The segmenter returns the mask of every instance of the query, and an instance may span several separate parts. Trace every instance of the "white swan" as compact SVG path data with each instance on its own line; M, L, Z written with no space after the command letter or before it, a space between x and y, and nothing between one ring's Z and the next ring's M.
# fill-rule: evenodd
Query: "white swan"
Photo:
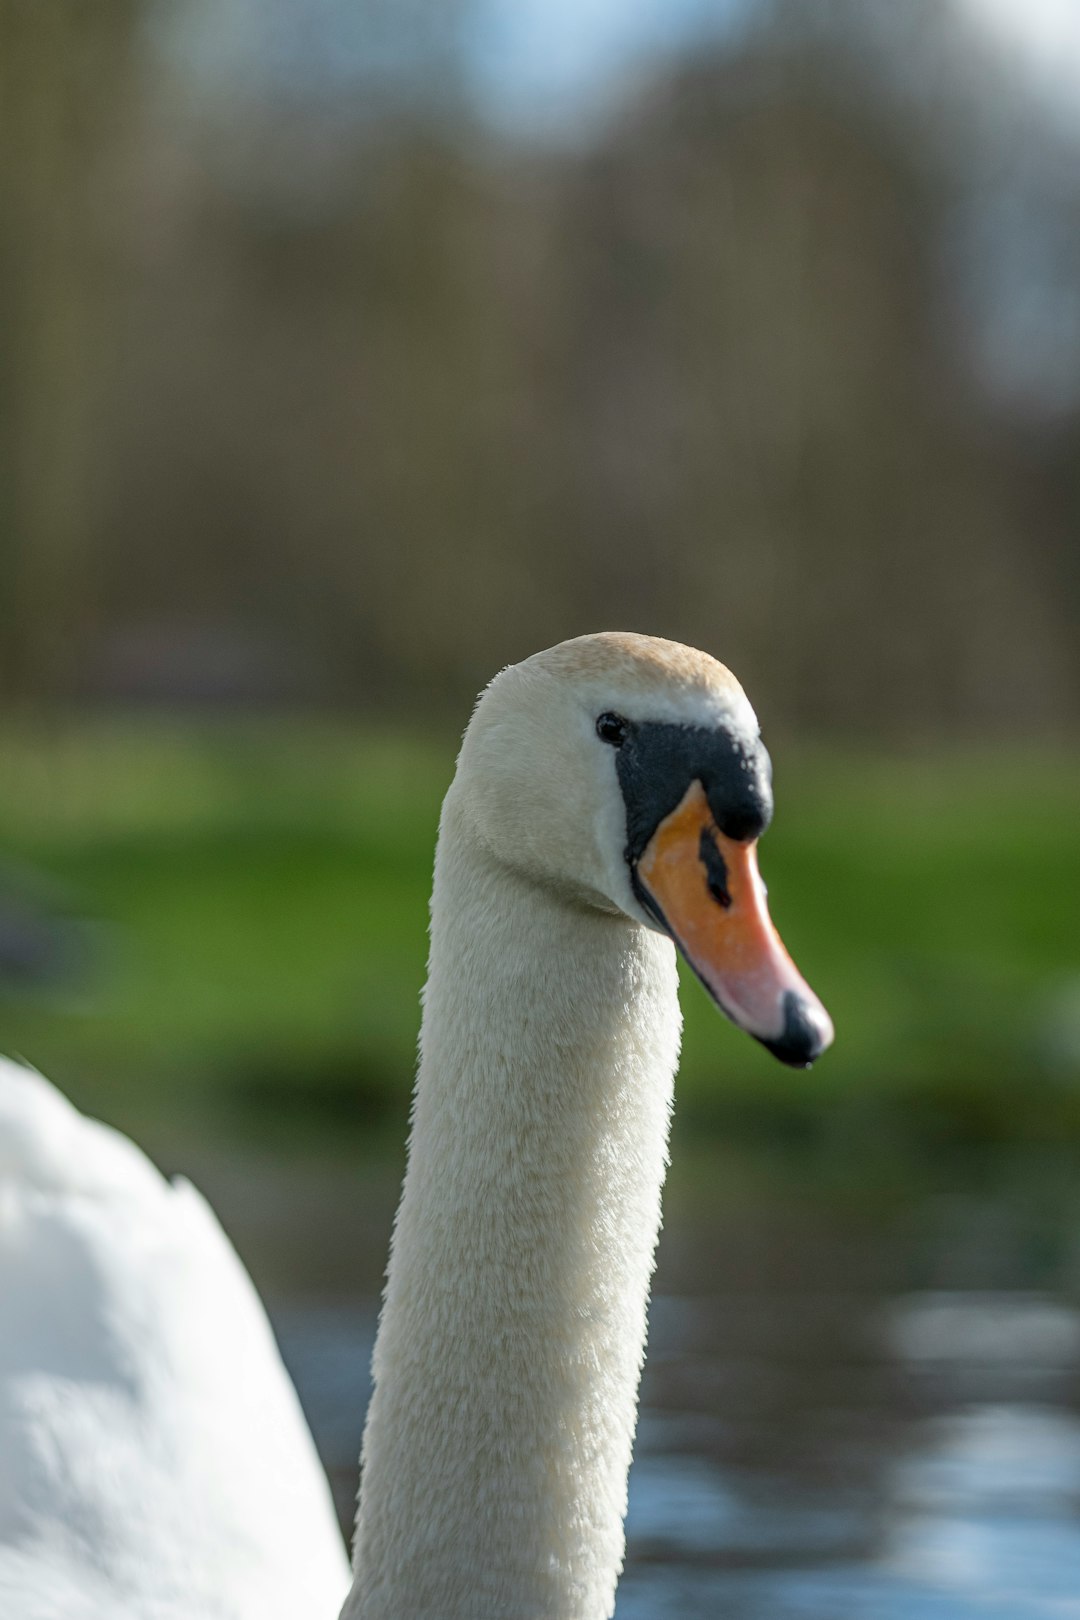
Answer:
M201 1196L187 1184L170 1185L127 1139L79 1114L41 1077L0 1059L0 1617L12 1620L294 1620L296 1616L333 1617L348 1588L348 1568L326 1481L263 1310L246 1273Z
M673 937L722 1008L787 1062L809 1064L832 1038L828 1017L788 959L768 919L753 850L770 812L769 768L752 711L734 677L707 655L647 637L607 634L564 643L500 674L478 703L442 813L432 906L431 950L409 1160L376 1350L352 1578L342 1620L600 1620L611 1615L623 1550L623 1516L680 1025ZM168 1188L131 1145L77 1116L41 1080L9 1069L0 1076L0 1597L3 1620L242 1620L333 1616L347 1582L324 1482L255 1295L209 1213L190 1187Z

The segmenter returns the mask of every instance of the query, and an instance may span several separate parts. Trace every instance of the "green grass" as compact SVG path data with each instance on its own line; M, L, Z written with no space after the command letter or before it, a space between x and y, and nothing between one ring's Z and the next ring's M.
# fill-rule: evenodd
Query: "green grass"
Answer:
M426 946L427 895L439 802L452 770L453 742L298 722L193 727L85 723L0 737L0 858L64 909L91 920L89 971L70 986L0 999L0 1047L23 1054L62 1082L82 1105L126 1122L212 1112L242 1127L329 1134L401 1121L410 1087ZM766 1143L813 1141L840 1160L886 1142L904 1152L952 1142L1080 1140L1080 930L1080 762L993 757L879 762L817 755L779 761L776 821L761 849L774 914L796 959L831 1009L838 1029L836 1048L811 1074L789 1072L720 1019L692 979L685 984L686 1037L679 1091L683 1130L719 1128Z

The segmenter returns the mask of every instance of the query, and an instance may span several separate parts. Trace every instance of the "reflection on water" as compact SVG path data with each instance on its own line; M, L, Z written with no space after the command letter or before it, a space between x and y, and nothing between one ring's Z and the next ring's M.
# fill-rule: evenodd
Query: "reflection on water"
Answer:
M803 1227L791 1265L746 1236L736 1250L687 1232L667 1235L654 1303L628 1523L628 1558L616 1620L916 1620L1080 1620L1080 1313L1055 1294L955 1287L890 1293L856 1258ZM275 1323L333 1481L344 1525L350 1522L376 1304L307 1304L293 1297L275 1309ZM894 1253L880 1271L903 1274ZM838 1275L851 1286L826 1287Z

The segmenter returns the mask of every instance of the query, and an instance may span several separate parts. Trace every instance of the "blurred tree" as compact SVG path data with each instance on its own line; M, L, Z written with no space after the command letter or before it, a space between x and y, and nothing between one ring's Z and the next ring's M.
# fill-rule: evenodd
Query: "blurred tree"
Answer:
M950 190L927 152L848 80L844 60L763 47L756 55L680 71L636 109L583 170L563 226L562 251L578 265L563 411L573 475L565 532L595 610L614 599L623 615L650 597L656 617L690 639L727 647L794 723L901 734L940 725L1049 717L1062 706L1062 639L1046 584L1030 573L1020 491L978 398L962 389L940 330L943 306L940 243ZM1011 647L1011 688L1001 690L1002 646Z
M104 149L116 133L128 102L130 54L138 0L99 0L91 7L74 0L0 0L0 399L0 686L18 699L49 696L70 687L74 650L90 607L91 569L87 552L87 506L93 501L93 417L100 398L98 368L106 342L106 296L101 277L99 219L104 205Z
M257 42L260 66L208 112L204 70L143 79L139 122L112 143L101 94L124 100L132 10L118 3L93 41L63 4L43 23L17 3L0 12L28 63L5 115L19 138L0 163L13 203L1 254L14 366L6 380L3 495L12 587L4 616L8 678L35 690L324 698L384 705L463 704L490 669L530 648L600 624L634 624L712 646L745 670L775 722L894 738L945 728L1060 728L1078 719L1075 423L1067 410L1037 433L989 396L965 350L964 280L951 249L958 215L1006 137L966 79L951 7L834 0L822 7L775 4L747 44L673 63L627 93L617 114L579 146L528 148L484 136L466 117L460 46L468 7L401 9L402 91L351 102L348 62L386 57L397 13L319 6L309 38L283 0ZM92 274L103 151L129 199L111 283L115 364L102 393L102 305ZM67 649L91 599L101 611L76 675ZM1080 218L1080 166L1060 176L1061 218ZM85 139L60 137L85 102Z

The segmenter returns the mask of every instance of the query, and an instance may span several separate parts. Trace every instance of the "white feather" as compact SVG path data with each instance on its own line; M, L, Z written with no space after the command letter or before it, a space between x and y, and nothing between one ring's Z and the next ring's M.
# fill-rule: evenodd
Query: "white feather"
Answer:
M352 1589L341 1620L607 1620L625 1552L623 1522L681 1024L674 948L644 914L632 892L625 858L626 810L617 782L614 752L597 739L596 715L604 710L757 732L753 712L731 674L701 653L643 636L602 635L571 641L502 672L484 693L468 729L441 821L432 904L432 932L409 1160L373 1365L375 1386L365 1434Z
M432 936L410 1154L374 1361L375 1389L365 1435L353 1582L343 1620L606 1620L623 1558L623 1521L680 1027L674 950L634 898L624 857L626 818L612 751L596 737L596 712L607 708L756 735L755 717L733 676L705 655L647 637L602 635L566 643L500 674L478 704L443 811L432 904ZM22 1620L331 1620L349 1583L325 1479L251 1282L205 1204L187 1184L168 1185L129 1142L80 1116L39 1077L7 1062L0 1080L0 1618Z
M348 1585L347 1565L322 1469L261 1304L242 1266L203 1199L187 1182L168 1183L130 1141L79 1114L39 1075L0 1059L0 1614L7 1620L287 1620L334 1614Z

